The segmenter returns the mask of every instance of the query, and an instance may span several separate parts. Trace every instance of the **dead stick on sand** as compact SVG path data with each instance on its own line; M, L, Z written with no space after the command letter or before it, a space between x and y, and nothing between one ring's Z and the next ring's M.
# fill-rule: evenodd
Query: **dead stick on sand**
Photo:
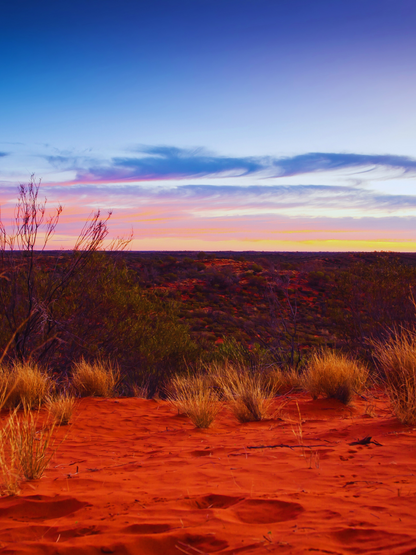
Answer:
M362 439L363 440L354 441L348 444L351 446L354 445L366 445L373 444L377 446L383 446L378 441L374 440L373 441L371 436L367 436Z

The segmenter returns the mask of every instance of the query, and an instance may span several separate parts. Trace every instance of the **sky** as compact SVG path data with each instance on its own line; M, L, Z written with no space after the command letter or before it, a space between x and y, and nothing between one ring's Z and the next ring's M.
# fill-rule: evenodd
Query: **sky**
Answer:
M0 200L2 221L11 228L19 183L27 183L33 173L41 182L41 197L46 197L51 211L59 202L65 207L49 248L71 248L86 219L98 209L112 212L109 226L112 236L133 234L132 250L277 251L416 251L416 2L412 0L15 0L2 3L0 22Z

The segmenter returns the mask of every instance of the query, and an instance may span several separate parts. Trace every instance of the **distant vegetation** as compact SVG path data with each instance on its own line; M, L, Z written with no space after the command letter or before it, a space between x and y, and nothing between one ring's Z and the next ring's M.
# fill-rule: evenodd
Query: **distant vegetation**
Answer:
M10 233L0 224L0 379L6 407L33 406L47 401L56 421L68 422L76 395L166 395L202 426L214 418L220 403L227 402L241 421L259 420L269 415L270 399L280 392L307 389L315 397L322 394L349 403L354 394L360 393L368 380L386 387L397 415L405 422L413 421L405 409L413 402L412 414L416 414L416 402L403 394L403 388L414 388L416 361L415 321L416 255L388 253L211 253L197 252L135 253L126 251L130 239L115 241L106 252L104 248L110 215L102 219L99 211L85 224L73 251L53 252L46 249L59 221L62 208L47 216L46 203L39 201L39 185L34 180L20 188L14 230ZM200 415L195 408L195 398L205 407ZM209 377L210 387L206 395L201 389ZM216 368L216 383L211 369Z

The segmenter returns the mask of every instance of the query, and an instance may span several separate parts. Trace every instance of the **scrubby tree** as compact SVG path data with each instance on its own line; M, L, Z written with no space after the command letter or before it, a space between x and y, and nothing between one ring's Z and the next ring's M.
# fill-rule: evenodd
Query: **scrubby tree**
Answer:
M102 248L104 240L108 234L108 221L111 216L111 212L103 219L99 210L84 225L72 251L62 253L58 256L47 261L46 249L55 231L63 210L60 204L51 214L47 215L46 208L47 201L39 199L40 181L36 182L33 175L29 183L19 186L14 225L10 233L0 219L0 275L1 279L0 298L1 313L0 320L3 353L23 361L33 358L41 361L52 348L59 343L62 323L57 316L55 308L58 301L64 297L67 289L73 279L85 269L95 252ZM121 240L116 246L123 249L129 242Z
M62 210L60 205L48 216L46 212L46 200L39 201L40 183L32 178L28 185L20 185L13 229L10 233L0 220L0 359L42 362L57 372L67 373L74 362L84 357L88 359L103 358L115 360L124 374L131 381L146 381L153 390L173 372L184 367L197 356L197 349L191 340L187 327L181 323L178 311L171 301L150 291L144 291L140 286L136 275L126 267L125 261L116 255L127 247L131 239L117 238L104 250L104 242L109 233L108 224L111 213L102 218L99 210L86 222L72 250L48 253L47 247L57 227Z

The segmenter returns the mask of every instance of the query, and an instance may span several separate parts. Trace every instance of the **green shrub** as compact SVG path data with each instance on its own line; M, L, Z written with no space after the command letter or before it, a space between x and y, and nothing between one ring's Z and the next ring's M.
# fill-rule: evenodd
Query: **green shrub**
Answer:
M136 281L134 273L128 270L124 263L107 254L96 254L87 270L78 280L73 282L69 297L55 309L60 311L61 318L68 323L67 333L63 337L66 341L59 350L51 354L50 364L57 368L69 370L74 359L79 360L84 356L88 361L100 358L116 360L119 365L123 381L133 384L150 379L153 391L167 381L173 373L180 372L189 364L198 359L199 351L191 339L188 327L181 322L178 305L164 294L143 290Z

